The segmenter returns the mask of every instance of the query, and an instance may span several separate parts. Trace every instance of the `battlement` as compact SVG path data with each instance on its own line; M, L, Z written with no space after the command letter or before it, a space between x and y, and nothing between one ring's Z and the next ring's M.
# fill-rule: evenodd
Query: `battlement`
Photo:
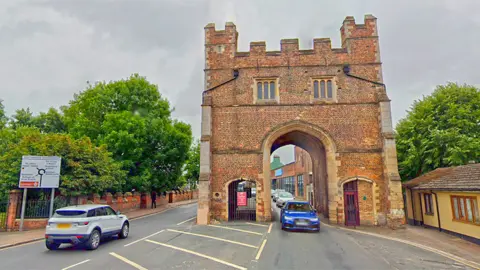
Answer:
M356 24L355 20L353 16L347 16L343 22L341 29L340 27L341 35L342 47L344 47L345 43L348 39L357 38L378 37L377 26L376 22L377 18L370 14L364 15L364 24Z
M214 23L210 23L205 26L205 41L207 56L207 60L213 60L221 66L228 65L228 61L235 58L240 58L244 61L248 60L257 62L258 57L291 56L299 56L306 61L297 62L299 65L309 61L308 58L313 61L319 57L323 59L330 58L330 63L343 62L357 63L362 62L379 62L378 51L378 35L376 21L377 19L372 15L364 15L364 24L357 24L353 16L346 16L340 29L341 35L341 48L332 48L331 42L331 38L313 38L313 49L300 50L299 46L299 42L298 38L280 39L280 51L267 51L266 45L266 41L256 41L250 42L250 47L248 52L241 52L237 51L237 46L238 34L235 24L231 22L226 22L224 30L217 30ZM376 51L366 56L365 51L358 51L360 47L364 46L369 47L374 47ZM363 43L362 46L352 46L353 43Z

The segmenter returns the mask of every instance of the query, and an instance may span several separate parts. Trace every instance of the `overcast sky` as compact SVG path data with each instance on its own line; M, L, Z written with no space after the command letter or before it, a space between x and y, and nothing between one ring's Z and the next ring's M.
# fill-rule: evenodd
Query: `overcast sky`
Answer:
M161 93L177 108L173 116L191 124L195 135L200 134L200 105L203 86L204 49L203 26L212 21L222 30L226 21L234 21L239 32L239 50L248 51L250 41L266 40L268 50L279 50L280 39L299 37L302 50L312 48L312 38L331 37L333 47L340 47L340 27L345 16L355 16L357 23L363 23L363 14L372 14L378 18L378 23L384 78L389 96L392 100L393 122L400 120L414 100L431 93L435 86L450 81L480 85L480 77L476 65L480 60L480 0L410 0L396 1L374 0L351 0L333 1L311 0L143 0L58 0L50 1L0 0L0 96L9 115L17 109L29 107L35 113L66 104L75 93L84 89L87 81L118 80L137 72L159 86ZM286 163L292 160L291 149L281 151L282 160Z

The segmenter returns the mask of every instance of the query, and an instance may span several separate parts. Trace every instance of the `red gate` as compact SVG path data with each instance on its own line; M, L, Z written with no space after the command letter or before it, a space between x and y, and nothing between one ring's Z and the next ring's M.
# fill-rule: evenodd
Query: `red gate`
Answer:
M344 195L345 217L345 226L356 226L360 225L358 195L358 181L356 180L344 184Z

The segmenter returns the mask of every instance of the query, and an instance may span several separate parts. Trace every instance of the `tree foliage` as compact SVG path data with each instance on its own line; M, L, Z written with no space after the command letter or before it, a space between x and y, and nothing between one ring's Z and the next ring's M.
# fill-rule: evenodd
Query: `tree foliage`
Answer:
M77 140L73 139L67 134L42 134L38 129L29 127L20 127L16 130L10 129L6 129L2 131L2 138L8 138L8 141L2 140L4 149L1 153L0 158L0 191L3 193L18 186L22 155L58 156L62 157L60 189L63 195L75 195L95 193L101 193L105 191L120 191L125 179L125 172L121 169L121 165L115 161L105 147L97 147L86 137Z
M59 111L54 108L50 108L46 113L42 112L38 116L34 116L31 123L41 131L45 133L66 133L66 128L63 119L63 115Z
M3 100L0 99L0 130L4 128L5 128L6 125L8 121L8 117L6 116L5 109L3 104Z
M192 146L189 151L188 158L185 165L185 172L186 170L185 176L186 182L191 185L189 186L193 189L195 189L197 185L199 179L200 173L200 142L197 140Z
M22 109L16 110L15 114L12 117L10 123L9 123L11 127L15 129L20 127L33 126L33 114L30 110L29 108L25 109Z
M480 162L480 90L472 86L450 83L444 86L438 86L431 95L415 102L405 118L400 121L396 127L397 137L397 148L400 172L402 179L406 180L414 178L437 168L442 167L462 165L472 161Z
M62 108L68 132L77 139L86 136L98 145L106 144L108 150L112 152L114 158L122 163L122 168L128 172L128 178L125 188L145 191L153 188L164 190L178 186L177 181L181 175L181 169L187 157L188 150L191 144L191 129L189 125L171 119L171 109L168 101L161 96L156 85L149 83L145 78L135 74L126 80L122 80L108 83L101 82L90 86L74 98L69 105Z
M38 128L41 132L46 133L62 133L66 132L66 128L64 123L62 114L54 108L50 108L47 113L42 112L35 117L29 108L26 109L22 109L16 110L9 123L11 128L16 129L20 127L34 127Z
M3 106L0 101L0 180L0 192L17 186L22 155L57 155L62 157L61 188L63 193L72 195L108 191L128 191L135 189L139 191L166 190L181 187L186 181L182 175L185 162L189 157L189 151L192 141L192 134L190 125L172 119L170 103L161 96L156 85L149 83L145 78L135 74L127 79L108 83L100 82L75 95L73 100L66 106L61 107L61 113L52 107L45 113L34 115L29 108L17 110L8 123L3 125L8 119L5 115Z

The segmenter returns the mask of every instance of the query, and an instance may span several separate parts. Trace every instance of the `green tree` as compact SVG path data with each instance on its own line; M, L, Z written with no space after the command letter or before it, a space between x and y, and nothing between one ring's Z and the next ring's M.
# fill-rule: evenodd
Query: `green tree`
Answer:
M177 186L181 173L181 169L186 159L191 142L191 129L189 125L171 119L171 109L168 101L161 96L156 85L149 83L145 78L136 74L127 79L108 83L101 82L94 85L89 85L86 90L75 96L68 106L62 107L65 123L68 131L74 138L88 137L98 145L105 144L116 160L122 163L122 167L128 172L127 182L124 188L128 190L134 188L140 191L146 191L152 189L166 190Z
M196 189L198 182L200 174L200 142L197 140L191 147L189 152L187 161L185 165L185 172L186 170L185 176L184 174L187 183L190 184L191 189Z
M32 120L32 125L36 127L41 131L45 133L62 133L66 132L66 128L64 123L62 114L54 108L50 108L47 113L41 112L38 116L34 116Z
M6 127L6 125L8 121L8 117L6 116L5 109L3 104L3 100L0 99L0 130Z
M396 139L400 173L403 180L409 180L440 167L456 166L465 164L472 161L480 162L480 90L472 86L450 83L444 86L438 86L431 95L415 102L405 118L398 122L396 129L397 135Z
M157 86L148 82L144 77L135 74L125 80L121 80L107 83L103 82L99 82L94 85L90 85L83 92L74 95L74 99L70 101L69 106L61 107L65 117L65 123L69 132L75 137L89 136L95 143L100 139L99 136L103 134L102 127L105 117L109 114L127 111L143 117L166 118L170 117L170 106L167 100L161 97Z
M10 130L9 138L11 139L0 157L0 190L2 194L9 190L17 187L21 165L22 155L58 156L62 157L60 191L65 195L75 195L95 193L101 193L105 191L120 191L125 179L126 172L121 169L121 165L115 162L105 147L97 147L86 137L77 140L73 139L67 134L42 134L38 129L22 127L16 130Z
M34 126L34 117L32 112L31 112L29 108L25 109L21 108L23 109L18 109L12 117L10 122L10 126L15 129L22 126Z

